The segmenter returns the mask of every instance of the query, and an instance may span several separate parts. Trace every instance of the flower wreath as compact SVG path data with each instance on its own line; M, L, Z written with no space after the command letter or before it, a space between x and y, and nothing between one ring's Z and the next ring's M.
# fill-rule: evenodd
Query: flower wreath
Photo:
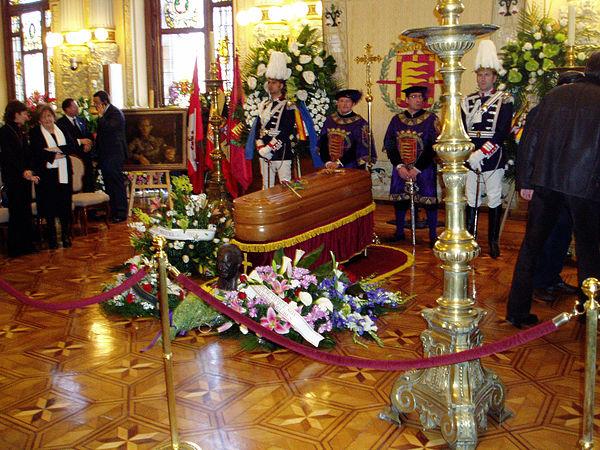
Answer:
M258 112L258 105L267 95L265 74L271 51L279 51L285 53L288 67L291 71L291 77L286 81L287 97L290 101L299 100L305 102L313 120L316 133L320 131L327 116L335 111L335 105L330 101L337 89L337 85L333 77L336 69L335 59L324 51L322 41L317 39L317 29L310 29L306 24L295 41L287 36L276 39L269 39L251 50L244 63L243 89L247 97L244 106L246 126L251 127Z

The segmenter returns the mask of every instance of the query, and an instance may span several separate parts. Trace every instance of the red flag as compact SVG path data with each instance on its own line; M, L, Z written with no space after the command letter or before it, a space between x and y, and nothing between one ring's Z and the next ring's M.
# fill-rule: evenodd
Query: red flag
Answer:
M240 140L240 134L243 128L242 121L236 113L243 102L242 82L239 67L239 56L236 54L234 61L233 82L229 108L228 112L227 135L227 139L229 143L231 172L235 180L242 186L243 190L247 190L252 181L252 161L245 159L244 155L245 151L243 144Z
M204 138L201 110L201 104L199 96L197 58L194 67L192 85L193 83L193 92L191 92L188 121L188 175L193 186L195 193L199 193L204 188L203 184L204 166L201 151L202 142Z

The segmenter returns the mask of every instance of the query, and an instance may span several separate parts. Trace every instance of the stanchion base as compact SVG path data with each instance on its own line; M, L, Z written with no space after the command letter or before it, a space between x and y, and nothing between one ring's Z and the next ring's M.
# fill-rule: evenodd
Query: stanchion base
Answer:
M173 447L172 443L164 444L157 447L155 448L158 450L189 450L187 449L194 450L201 450L201 447L199 445L192 442L184 441L180 441L177 447Z

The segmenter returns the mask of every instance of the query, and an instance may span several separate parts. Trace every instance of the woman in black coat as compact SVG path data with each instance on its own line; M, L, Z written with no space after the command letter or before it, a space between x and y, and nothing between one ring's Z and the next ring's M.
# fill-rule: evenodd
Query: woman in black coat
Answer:
M0 166L2 173L2 177L8 200L9 219L8 234L8 257L14 257L37 252L33 244L32 212L31 208L32 196L32 189L31 182L37 183L40 179L32 173L33 167L26 138L22 130L22 125L30 118L26 105L16 100L8 103L5 110L4 117L5 125L0 128Z
M46 235L50 249L58 249L55 221L56 216L60 219L63 248L67 248L72 246L71 238L72 196L72 167L69 155L76 152L76 146L72 139L69 135L65 135L55 123L55 113L50 105L42 104L36 110L36 117L39 124L30 131L30 144L33 154L35 168L40 180L36 190L36 196L39 215L46 219Z

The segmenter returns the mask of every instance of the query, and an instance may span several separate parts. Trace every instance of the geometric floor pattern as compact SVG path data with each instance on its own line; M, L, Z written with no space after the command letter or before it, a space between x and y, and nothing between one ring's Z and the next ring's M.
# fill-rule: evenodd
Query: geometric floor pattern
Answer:
M128 320L102 315L97 305L69 311L44 311L26 306L0 291L0 449L150 449L169 441L169 425L160 345L141 354L160 327L156 320ZM193 331L173 343L179 439L195 442L207 449L439 449L447 447L438 430L422 430L417 416L407 415L401 427L379 419L379 414L389 403L390 390L400 373L329 366L285 350L242 352L237 342ZM542 339L481 360L484 366L495 371L508 387L506 405L515 416L500 425L490 418L488 429L479 431L479 449L575 449L582 430L584 327L574 321ZM93 222L88 236L75 236L72 249L44 250L38 255L7 259L4 246L0 261L0 276L33 299L51 302L71 301L98 294L102 283L113 278L107 270L132 256L125 223L110 227ZM383 317L378 324L384 348L370 343L366 349L354 343L349 335L338 335L337 354L382 359L405 359L422 357L421 333L426 326L419 313L423 308L434 307L443 287L442 271L427 244L426 230L418 230L415 265L386 279L387 287L416 295L405 311ZM484 254L474 261L470 287L478 305L488 313L480 324L486 342L492 342L517 332L504 319L505 302L525 222L508 219L501 242L502 255L497 261ZM572 308L573 298L562 298L552 305L535 303L533 310L543 321ZM393 233L394 227L386 223L393 214L391 205L376 205L376 230L383 239ZM600 436L600 394L596 396L595 436ZM563 274L567 283L576 283L575 268L568 264ZM485 250L486 216L482 214L482 246Z

